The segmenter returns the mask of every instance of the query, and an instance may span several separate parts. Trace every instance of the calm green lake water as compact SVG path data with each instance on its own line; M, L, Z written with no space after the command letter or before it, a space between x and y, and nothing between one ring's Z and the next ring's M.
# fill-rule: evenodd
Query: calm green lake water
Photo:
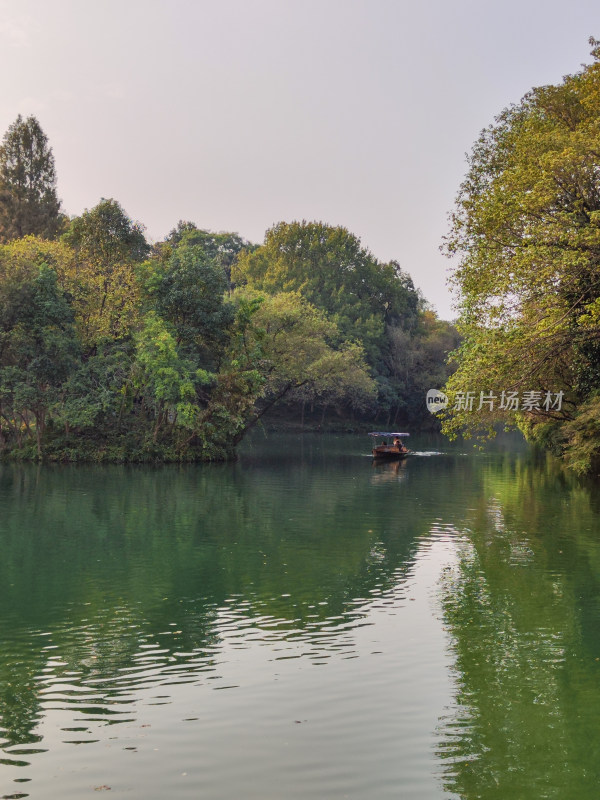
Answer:
M484 453L414 436L412 446L420 453L399 464L372 466L366 437L272 437L247 444L237 464L155 468L0 466L0 797L75 800L102 793L142 800L194 798L214 800L359 800L441 798L597 800L600 784L600 491L564 476L551 461L508 439Z

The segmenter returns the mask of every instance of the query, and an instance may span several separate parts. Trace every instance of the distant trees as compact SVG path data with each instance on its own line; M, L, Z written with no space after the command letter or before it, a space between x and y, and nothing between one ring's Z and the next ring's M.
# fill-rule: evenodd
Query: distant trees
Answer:
M276 405L286 403L286 413L317 407L322 419L331 407L344 419L356 413L393 420L415 420L423 415L423 381L447 374L439 364L454 340L451 334L424 305L409 276L395 262L379 263L347 229L314 222L280 223L270 230L259 248L231 232L213 233L181 220L163 241L150 247L141 225L133 221L115 199L106 199L67 222L60 214L52 152L35 118L18 119L6 134L0 158L0 450L23 458L122 460L209 460L231 458L244 435Z
M296 292L262 293L243 287L230 293L224 266L219 261L222 252L192 230L143 261L149 250L140 227L132 222L115 201L105 200L73 221L61 240L53 242L30 236L0 247L0 449L56 458L143 459L221 459L231 457L239 440L269 409L284 398L349 403L356 409L373 402L375 390L360 343L344 340L335 322Z
M448 358L460 345L460 336L454 324L438 319L434 312L425 308L420 312L416 329L408 331L397 325L388 327L388 347L386 357L386 372L379 376L380 390L383 397L387 397L391 408L393 421L400 419L420 422L426 413L424 399L429 389L442 387L452 373L455 366Z
M7 131L0 147L0 243L32 234L46 238L54 238L62 228L64 219L60 213L60 204L56 192L56 176L54 158L46 136L35 117L31 116L24 120L20 114Z
M278 223L266 232L264 244L253 252L243 251L232 270L232 282L267 292L297 291L310 302L330 315L337 325L342 337L360 340L373 364L383 357L385 326L396 324L409 328L416 323L419 298L410 278L395 261L382 265L361 244L360 240L343 227L335 227L319 222Z
M426 414L424 398L427 389L443 384L451 371L444 363L449 352L457 345L458 337L450 324L439 321L422 300L409 275L395 261L380 263L346 228L305 221L278 224L266 232L264 245L252 251L244 250L233 266L231 275L234 284L269 293L294 291L323 312L335 323L340 340L353 341L361 346L378 389L377 398L371 402L371 417L381 417L386 424L421 421ZM318 402L327 404L327 394L320 393Z

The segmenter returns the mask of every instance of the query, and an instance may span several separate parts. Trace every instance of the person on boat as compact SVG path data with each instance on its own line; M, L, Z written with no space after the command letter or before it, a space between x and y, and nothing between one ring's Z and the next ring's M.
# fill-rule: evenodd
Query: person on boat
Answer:
M404 445L400 437L395 437L393 441L394 446L397 446L400 452L400 453L404 453L408 452L406 447Z

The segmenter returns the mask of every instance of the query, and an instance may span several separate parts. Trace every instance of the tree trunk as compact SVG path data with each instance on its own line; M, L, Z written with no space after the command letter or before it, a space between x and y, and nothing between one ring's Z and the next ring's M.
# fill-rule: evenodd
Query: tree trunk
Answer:
M32 436L32 434L27 414L27 412L23 413L19 412L19 416L20 416L22 420L26 430L29 436Z
M267 411L269 410L278 402L293 388L298 388L305 384L300 384L296 387L292 384L288 384L278 395L273 398L263 407L261 411L253 416L248 422L236 435L232 437L232 444L235 446L242 440L249 430L253 428Z
M156 423L154 428L153 435L153 443L157 442L158 435L163 419L163 413L161 409L157 415Z
M326 411L328 407L327 404L323 406L322 416L321 419L320 427L322 430L324 423Z
M38 460L42 461L42 443L45 427L45 409L39 409L34 412L36 425L36 430L37 452Z

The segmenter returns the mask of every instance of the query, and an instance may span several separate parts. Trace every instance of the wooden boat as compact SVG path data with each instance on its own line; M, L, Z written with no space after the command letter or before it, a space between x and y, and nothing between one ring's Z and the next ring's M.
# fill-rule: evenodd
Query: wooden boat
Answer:
M375 444L372 449L372 455L374 459L387 460L397 460L405 458L409 451L402 441L402 437L408 437L410 434L402 432L370 432L368 435L372 437L381 439L380 444Z

